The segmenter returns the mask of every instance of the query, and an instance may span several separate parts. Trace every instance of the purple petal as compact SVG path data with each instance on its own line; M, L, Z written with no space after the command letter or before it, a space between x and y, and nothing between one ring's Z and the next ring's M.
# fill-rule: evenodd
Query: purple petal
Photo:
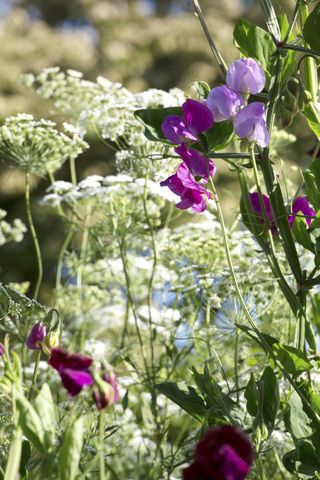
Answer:
M186 125L182 117L175 115L167 116L161 126L162 131L165 137L173 144L179 144L183 142L192 141L197 141L197 137Z
M59 348L53 348L51 352L51 356L49 360L49 364L58 371L63 370L67 368L77 370L81 370L85 371L90 367L93 361L91 358L77 353L70 354Z
M235 133L241 138L246 138L251 142L256 141L262 148L268 145L270 141L269 133L266 126L265 117L265 107L263 103L259 102L253 102L239 111L234 118L234 125Z
M316 213L314 209L311 206L307 197L305 196L300 196L295 199L292 205L292 211L293 215L289 215L288 219L290 226L294 223L296 215L300 213L308 217L314 217ZM312 223L312 218L305 218L306 221L308 226Z
M219 86L212 89L208 96L206 104L211 111L215 122L221 122L227 120L231 118L236 114L238 110L244 103L243 97L236 92L231 90L226 86Z
M211 128L213 124L213 116L211 112L208 107L204 104L196 100L188 99L182 106L183 116L183 120L190 130L190 131L196 135L205 131Z
M250 203L254 212L262 216L263 212L261 206L260 197L257 191L249 194L250 199ZM270 221L273 217L269 197L263 194L262 193L262 198L264 203L267 216Z
M4 345L0 342L0 357L4 355L5 351L5 349Z
M208 174L212 177L215 173L216 168L213 162L209 159L208 159L199 152L197 150L189 149L184 144L174 149L175 151L182 159L188 167L192 174L197 177L208 179Z
M93 384L93 378L89 372L85 371L74 370L70 368L63 369L65 370L60 371L60 375L62 382L64 386L68 391L71 396L75 396L80 393L82 389Z
M41 350L41 343L46 335L46 328L42 323L38 322L32 327L31 331L26 340L26 344L29 349L36 350Z
M229 87L230 88L238 92L255 94L262 91L265 85L266 79L264 72L260 65L252 58L246 58L235 61L231 64L227 72L226 81Z

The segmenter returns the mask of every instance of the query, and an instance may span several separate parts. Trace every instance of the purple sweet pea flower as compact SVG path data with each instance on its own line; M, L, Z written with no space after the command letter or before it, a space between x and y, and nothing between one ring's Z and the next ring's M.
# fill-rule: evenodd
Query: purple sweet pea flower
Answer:
M221 122L233 118L239 109L244 103L244 101L240 94L232 90L226 85L223 86L218 86L212 89L208 95L207 99L206 104L211 111L215 122Z
M265 225L265 219L263 211L261 206L260 197L257 191L249 194L249 198L250 204L254 213L260 218L260 223ZM262 194L262 198L264 203L265 208L265 212L270 223L270 228L273 235L277 234L277 228L274 219L273 213L271 207L270 201L268 196Z
M99 379L95 386L93 390L93 398L95 402L97 409L100 410L106 408L119 401L120 395L119 397L119 392L116 375L112 372L111 375L105 374L103 375L103 379Z
M59 372L63 384L71 396L75 396L80 393L82 389L93 384L93 379L89 369L92 364L93 360L89 357L76 353L70 354L59 348L53 348L51 352L51 356L48 363Z
M26 342L27 347L32 350L41 350L42 348L41 344L43 340L46 335L46 327L41 322L37 322L32 328L31 331L27 337Z
M247 138L251 142L257 142L261 147L265 147L269 144L270 140L269 133L266 126L265 115L265 107L263 103L259 102L254 102L243 108L235 115L234 120L234 125L235 133L241 138Z
M261 67L254 59L250 58L245 58L237 60L231 64L228 70L226 77L226 82L230 89L242 93L247 93L254 94L258 93L262 91L265 85L266 81L265 73Z
M199 151L192 149L188 149L184 143L180 146L175 148L174 150L182 159L187 166L194 177L198 177L208 179L208 174L212 177L215 173L216 168L213 162L209 159L202 155Z
M5 348L3 344L0 342L0 357L1 357L3 356L5 352Z
M298 196L294 201L292 205L292 215L289 215L288 219L290 226L292 226L295 220L296 216L300 211L300 214L304 215L307 217L314 217L316 214L315 210L312 208L307 197L305 196ZM312 218L305 218L307 224L309 227L312 221Z
M253 448L247 436L239 428L229 425L225 425L212 428L197 445L195 455L194 463L183 471L183 480L244 480L249 473L253 460Z
M167 186L172 192L180 197L181 201L175 206L182 210L190 208L199 213L203 212L206 208L206 201L204 197L211 198L211 193L196 181L185 163L181 163L176 173L160 183L161 186Z
M213 117L211 111L206 106L206 105L196 100L188 99L182 106L182 116L172 115L167 116L161 126L162 131L166 138L173 144L179 144L190 141L194 142L198 140L198 134L199 134L209 129L213 124Z

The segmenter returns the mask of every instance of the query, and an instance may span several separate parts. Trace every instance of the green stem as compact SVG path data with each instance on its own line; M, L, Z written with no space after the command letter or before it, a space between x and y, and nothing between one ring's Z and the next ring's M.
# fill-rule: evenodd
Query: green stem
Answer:
M11 442L8 456L8 460L5 471L4 480L17 480L19 472L21 456L22 448L22 431L18 423L18 415L16 410L15 401L15 388L13 385L12 398L13 417L14 425L14 431L13 438Z
M239 334L238 329L236 326L235 337L234 357L234 366L235 382L236 394L237 404L239 401L239 378L238 365L239 357L238 359L239 353Z
M30 400L32 398L33 392L34 392L38 374L40 360L42 351L40 350L38 351L37 352L36 357L33 374L32 381L28 396L28 400Z
M106 480L105 469L104 446L105 426L105 413L104 409L102 409L99 414L99 480Z
M78 184L77 183L77 179L75 163L75 159L74 157L70 157L69 161L70 171L71 180L74 185Z
M30 199L30 175L27 169L25 177L25 194L26 210L29 227L31 234L36 254L38 269L38 273L37 280L33 296L34 299L37 299L43 275L43 266L41 252L40 247L37 236L33 221L31 210Z
M317 70L317 66L316 62L313 57L307 56L304 61L304 81L306 89L310 92L313 102L317 102L318 94L318 85ZM305 22L309 14L307 5L303 0L299 6L300 19L301 29L302 31ZM308 45L304 40L302 46L307 47Z
M267 478L264 472L264 470L263 465L259 456L257 456L256 459L256 464L259 475L260 480L267 480Z
M55 286L57 291L61 286L61 280L62 274L63 260L65 253L68 247L74 233L72 229L70 229L62 245L58 258L56 276L56 282Z
M223 78L225 78L227 72L227 68L225 63L212 38L209 31L203 16L198 0L193 0L194 6L198 17L206 37L208 43L218 65Z

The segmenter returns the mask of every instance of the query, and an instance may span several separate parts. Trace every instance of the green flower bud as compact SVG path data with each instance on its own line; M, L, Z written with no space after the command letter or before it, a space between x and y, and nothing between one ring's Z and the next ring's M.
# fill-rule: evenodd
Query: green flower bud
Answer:
M42 349L44 353L48 356L52 355L51 354L51 350L54 348L59 346L60 340L59 342L60 336L60 332L61 331L57 330L56 331L52 331L47 334L44 338L42 342Z

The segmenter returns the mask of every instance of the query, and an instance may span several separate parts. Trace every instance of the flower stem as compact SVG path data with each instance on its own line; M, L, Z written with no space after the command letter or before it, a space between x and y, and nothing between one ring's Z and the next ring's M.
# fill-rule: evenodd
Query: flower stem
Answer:
M40 350L38 351L37 352L36 357L33 374L31 386L28 395L28 399L29 401L32 397L33 393L34 392L38 374L40 360L42 351Z
M43 275L43 266L41 252L40 247L37 236L33 221L31 210L30 201L30 175L27 169L25 177L25 194L26 210L29 227L31 234L36 254L37 261L38 267L38 275L36 284L33 296L34 299L37 299Z
M104 450L104 446L105 424L105 413L104 409L102 409L99 414L99 480L105 480L106 476L105 475L105 465Z
M18 415L16 409L15 403L16 399L15 390L15 386L13 386L12 397L13 417L14 427L14 431L13 438L11 442L8 456L8 460L5 471L4 480L16 480L18 477L20 465L21 456L22 448L22 432L20 427L18 424Z

